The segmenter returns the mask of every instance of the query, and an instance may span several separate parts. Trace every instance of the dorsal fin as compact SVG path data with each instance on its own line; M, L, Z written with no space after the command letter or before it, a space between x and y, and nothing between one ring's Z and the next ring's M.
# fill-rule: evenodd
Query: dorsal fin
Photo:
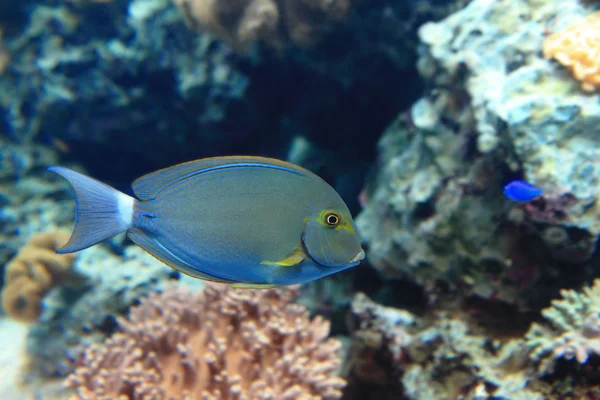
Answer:
M193 176L218 169L240 167L254 167L273 168L282 170L301 175L313 175L308 170L293 164L283 161L270 158L250 156L230 156L228 157L218 157L202 159L179 164L142 176L133 182L132 188L137 197L141 200L152 200L164 189L176 183Z

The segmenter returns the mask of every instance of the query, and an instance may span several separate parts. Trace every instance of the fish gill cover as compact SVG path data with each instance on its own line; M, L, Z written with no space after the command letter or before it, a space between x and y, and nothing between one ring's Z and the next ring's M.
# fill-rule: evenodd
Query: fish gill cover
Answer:
M488 0L249 0L119 0L105 1L30 0L0 4L0 287L3 303L0 318L0 347L1 399L114 398L117 393L127 399L186 398L182 387L198 389L190 395L234 398L389 399L531 399L600 398L598 330L598 264L600 149L598 141L598 2L573 0L500 1ZM206 285L170 269L126 239L119 236L64 259L53 253L73 226L74 203L68 185L45 169L56 164L81 171L131 195L130 182L143 174L194 159L225 155L258 155L284 159L307 168L331 184L351 210L366 258L361 265L291 290L271 292ZM197 325L202 318L232 336L226 344ZM300 247L278 262L281 268L298 259ZM202 371L192 380L184 371Z

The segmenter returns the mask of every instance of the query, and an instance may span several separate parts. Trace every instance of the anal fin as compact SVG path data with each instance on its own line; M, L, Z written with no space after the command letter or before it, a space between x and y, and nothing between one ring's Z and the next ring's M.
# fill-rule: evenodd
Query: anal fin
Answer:
M143 229L132 229L128 231L128 237L135 243L157 259L170 267L194 278L220 283L232 283L233 281L221 278L208 274L202 272L183 261L166 248L159 242L150 237Z

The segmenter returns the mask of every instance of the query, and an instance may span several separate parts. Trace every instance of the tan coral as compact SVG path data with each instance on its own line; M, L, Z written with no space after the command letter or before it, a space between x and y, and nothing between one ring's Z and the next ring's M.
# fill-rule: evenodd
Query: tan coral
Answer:
M2 291L2 304L8 315L15 319L27 322L31 322L38 319L42 311L42 299L52 288L58 285L79 286L86 280L72 269L76 255L72 254L59 255L54 252L68 240L68 234L60 232L44 232L36 235L24 246L6 266L4 274L5 285Z
M140 306L132 309L129 319L119 321L121 332L116 334L104 344L88 348L75 371L65 382L68 387L75 389L74 399L117 399L258 400L332 400L340 398L345 381L332 375L340 363L337 354L341 346L339 340L327 339L330 324L318 316L311 320L305 308L292 303L296 292L289 290L236 290L224 285L208 285L203 292L191 293L175 287L168 288L161 294L154 294L142 301Z
M595 12L584 19L575 23L564 30L554 33L546 38L543 45L543 50L545 58L553 58L566 67L570 68L575 78L581 82L581 87L584 91L591 92L598 90L600 87L600 12Z
M4 73L8 67L10 63L11 59L10 54L6 45L2 39L3 39L3 33L1 29L0 30L0 75Z
M343 20L346 16L350 8L350 0L172 0L176 5L181 8L188 24L195 29L201 29L214 34L229 42L233 47L240 51L246 51L253 42L262 42L274 48L281 48L288 40L300 46L307 47L313 45L329 24Z

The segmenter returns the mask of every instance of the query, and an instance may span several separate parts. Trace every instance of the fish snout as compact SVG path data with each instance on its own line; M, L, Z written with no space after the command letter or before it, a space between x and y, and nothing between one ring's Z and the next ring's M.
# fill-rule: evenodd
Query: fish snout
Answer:
M365 253L363 249L362 248L358 254L357 254L350 260L351 264L357 264L365 258Z

